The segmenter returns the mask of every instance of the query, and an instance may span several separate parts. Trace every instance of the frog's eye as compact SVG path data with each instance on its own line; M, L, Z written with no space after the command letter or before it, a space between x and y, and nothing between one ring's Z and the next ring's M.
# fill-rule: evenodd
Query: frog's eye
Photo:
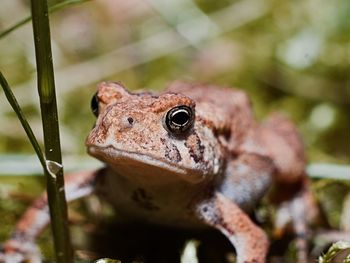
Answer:
M91 100L91 105L90 103L91 109L92 111L95 116L97 117L99 113L99 109L98 102L97 93L95 93Z
M194 112L192 108L185 105L181 105L173 108L168 111L165 116L163 121L163 125L166 130L171 133L178 134L180 134L188 130L192 125L194 121Z

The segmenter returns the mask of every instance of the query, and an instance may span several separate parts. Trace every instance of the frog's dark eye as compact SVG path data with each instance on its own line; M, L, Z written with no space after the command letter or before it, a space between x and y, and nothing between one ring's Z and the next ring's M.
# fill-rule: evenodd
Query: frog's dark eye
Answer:
M172 133L176 134L180 134L188 130L192 125L194 121L194 112L192 108L188 106L184 105L180 105L173 108L168 111L165 116L163 121L163 125L166 130Z
M91 109L92 111L95 116L97 117L99 113L99 109L98 102L97 93L95 93L91 100L91 105L90 103Z

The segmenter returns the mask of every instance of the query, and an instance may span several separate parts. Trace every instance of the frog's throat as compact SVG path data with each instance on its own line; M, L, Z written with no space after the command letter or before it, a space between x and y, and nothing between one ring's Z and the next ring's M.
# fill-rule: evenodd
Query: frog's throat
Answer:
M164 159L159 159L155 157L148 155L142 154L137 152L133 152L115 148L112 146L91 146L91 145L87 147L88 153L96 158L113 166L118 166L118 164L128 163L132 162L146 165L159 168L170 172L178 175L185 180L191 183L198 183L202 181L206 177L202 170L196 169L190 169L168 161Z

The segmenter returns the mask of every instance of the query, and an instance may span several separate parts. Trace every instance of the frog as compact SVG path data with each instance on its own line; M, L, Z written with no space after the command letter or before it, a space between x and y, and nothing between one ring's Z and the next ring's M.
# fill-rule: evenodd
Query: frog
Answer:
M274 202L287 210L288 217L298 222L295 227L297 233L305 235L307 208L304 201L307 184L304 147L300 136L294 124L282 114L273 114L262 122L256 120L249 97L242 89L182 81L174 81L162 92L137 91L131 92L119 82L104 82L99 84L91 102L92 111L97 119L86 140L87 153L105 163L105 167L95 171L77 172L65 177L66 198L68 202L94 194L100 197L113 206L120 217L133 222L192 229L213 228L221 232L235 248L238 263L265 263L269 247L269 241L266 233L249 215L264 196L271 192L271 188L280 190ZM29 258L33 263L41 262L41 257L34 240L50 221L46 194L42 194L25 213L17 224L9 240L4 244L0 259L4 262L18 262ZM305 257L298 262L306 262Z

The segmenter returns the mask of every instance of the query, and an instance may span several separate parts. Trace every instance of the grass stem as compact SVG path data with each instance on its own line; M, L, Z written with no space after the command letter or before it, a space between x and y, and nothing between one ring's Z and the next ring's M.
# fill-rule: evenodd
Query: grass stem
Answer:
M70 242L70 238L68 229L67 206L65 198L63 173L61 151L59 133L58 117L56 99L50 37L50 32L47 0L31 0L31 7L33 26L35 48L35 52L37 68L38 90L39 94L43 128L45 151L47 167L45 171L47 186L48 201L50 210L51 224L55 249L56 261L59 263L72 263L72 250ZM53 167L56 169L51 169Z
M15 112L23 127L35 151L44 170L46 169L46 161L39 144L29 124L25 118L25 117L16 99L10 88L8 83L3 75L1 71L0 72L0 83L9 102Z

